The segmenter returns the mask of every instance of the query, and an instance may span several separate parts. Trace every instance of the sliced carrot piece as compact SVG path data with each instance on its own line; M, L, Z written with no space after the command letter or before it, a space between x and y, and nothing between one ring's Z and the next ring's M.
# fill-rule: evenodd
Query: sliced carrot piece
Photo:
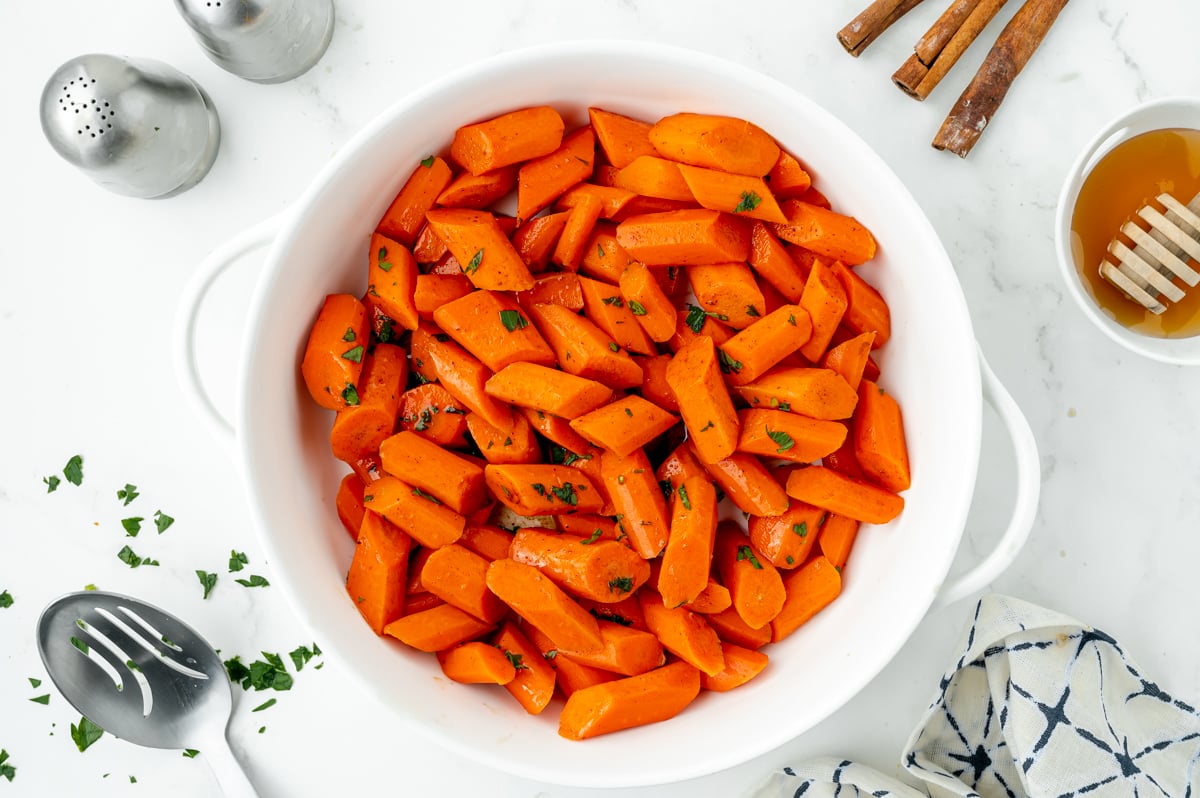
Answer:
M674 491L668 543L664 551L657 587L663 603L670 608L693 602L708 586L713 546L717 521L717 504L715 488L705 475L686 478Z
M816 261L811 270L799 303L809 314L812 325L812 333L808 341L800 348L800 352L811 362L818 362L829 345L844 315L848 305L846 294L841 284L831 269L823 261Z
M596 540L525 527L515 533L510 550L510 556L513 560L538 568L570 594L603 603L615 602L638 590L650 577L650 567L645 561L627 547L614 541Z
M465 436L468 429L466 418L467 411L464 405L437 383L426 383L403 393L399 421L400 429L413 432L442 447L464 449L469 445Z
M678 113L659 120L651 129L649 137L656 150L664 156L681 162L738 174L751 175L760 177L767 174L778 160L780 148L771 136L753 123L733 117L692 113Z
M629 388L642 384L643 371L625 350L619 348L615 351L609 346L611 338L588 319L573 312L569 308L557 305L535 304L528 307L530 316L554 352L558 363L565 372L601 383L613 389Z
M789 504L784 490L758 458L752 455L736 452L721 461L703 465L714 481L728 496L735 506L744 512L761 516L776 516L782 514Z
M571 419L597 408L607 402L613 392L601 383L535 364L522 362L509 365L488 379L484 387L488 395L502 401Z
M527 160L520 166L518 174L518 219L528 220L552 203L574 185L586 179L592 174L595 158L595 137L590 127L584 127L564 137L561 146L553 152L540 157Z
M821 365L839 373L853 389L857 391L869 358L875 335L874 331L864 333L829 349L822 358Z
M551 639L531 624L524 624L523 631L532 645L541 653L542 657L555 671L555 684L567 698L578 690L619 678L618 674L580 663L566 656L560 656L561 652Z
M667 199L638 195L629 201L613 219L614 222L620 223L632 217L647 214L652 214L678 210L694 209L697 207L694 200L685 201Z
M431 608L405 615L389 623L383 631L409 646L425 652L436 652L450 648L460 643L482 636L494 627L451 605L442 603Z
M556 515L571 512L598 512L603 508L604 499L586 475L568 466L549 464L486 465L485 476L488 488L498 501L522 516Z
M467 428L476 445L487 462L494 464L529 464L541 462L541 455L539 443L528 420L519 414L514 414L512 429L502 430L490 424L482 417L474 413L470 413L466 415Z
M347 407L349 398L355 396L369 335L365 306L349 294L331 294L326 297L309 334L301 365L301 373L310 395L318 405L326 409L339 410Z
M738 385L752 382L805 344L811 336L811 324L807 311L797 305L784 305L763 317L721 345L721 351L725 354L721 361L727 365L729 383Z
M627 217L617 227L617 240L631 257L650 266L708 264L747 261L750 250L749 226L746 221L729 214L707 209L687 209Z
M843 568L848 559L860 525L858 521L834 513L830 513L821 528L820 536L818 540L822 554L837 568Z
M651 632L659 639L664 648L699 669L703 674L715 675L725 668L719 637L701 615L682 607L667 608L658 594L648 589L638 593L639 602Z
M633 312L627 307L619 289L613 285L581 276L580 284L584 300L585 313L594 324L610 336L612 345L640 354L647 355L656 353L657 349L653 341L642 328Z
M513 235L511 241L519 256L532 272L540 272L545 270L570 215L569 210L531 218L520 225Z
M594 131L599 145L611 165L619 169L625 166L640 155L652 155L656 152L649 140L650 123L594 107L588 108L589 120Z
M865 523L882 524L894 519L902 511L904 504L903 497L869 483L850 478L828 468L816 466L795 470L789 476L786 488L788 495L840 515L846 516Z
M777 568L790 569L798 567L805 562L819 536L823 521L827 516L827 511L794 499L783 514L773 517L751 516L748 522L748 536L755 550L759 552Z
M403 245L375 232L371 238L369 250L368 293L375 305L404 329L415 329L418 322L418 314L414 300L415 284L418 273L417 264L411 252Z
M766 557L755 550L749 538L734 524L725 521L718 528L714 550L714 562L723 584L729 589L734 608L748 626L754 629L762 628L778 615L782 608L786 597L783 581L778 572Z
M859 401L853 424L855 456L868 479L894 492L899 492L908 489L911 483L909 462L900 407L894 398L874 382L863 380L858 390Z
M854 453L854 437L848 434L846 439L837 450L822 458L822 465L852 478L862 480L864 476L861 468L858 463Z
M450 168L440 156L424 160L417 166L381 218L377 226L377 232L407 247L412 246L425 221L425 214L434 207L437 197L453 179Z
M728 457L736 448L739 424L728 392L721 377L716 351L711 338L700 336L677 352L667 370L666 377L680 407L680 411L701 462L717 462Z
M555 516L556 525L561 532L588 540L602 541L601 540L616 541L620 535L617 523L613 518L607 515L580 513L573 513Z
M683 605L692 611L706 615L719 613L731 607L732 601L730 591L710 576L706 586L697 597Z
M477 288L518 291L530 289L534 283L532 275L493 215L487 211L467 209L440 208L428 211L426 218L437 235L443 239L465 274Z
M780 199L802 198L812 185L811 177L807 171L797 159L785 150L781 149L779 157L775 164L767 175L766 179L776 197Z
M779 237L812 251L818 255L853 266L863 263L873 258L876 252L876 242L871 233L855 219L818 206L798 200L787 200L781 208L787 219L786 223L776 225L775 230Z
M687 277L699 305L736 329L743 329L753 324L765 314L765 302L751 271L745 262L728 262L692 266L687 269Z
M595 225L583 254L579 270L583 274L608 283L616 284L624 270L635 261L618 242L616 236L616 225L602 220Z
M727 692L748 682L764 670L768 663L768 656L758 651L741 647L730 643L721 643L724 665L722 672L713 675L701 674L701 685L703 689L719 692Z
M536 431L554 443L577 455L584 455L592 446L569 426L569 420L534 408L523 407L517 409Z
M434 320L442 330L493 371L498 371L515 362L528 362L548 366L556 364L554 353L534 326L530 324L524 313L511 295L493 291L475 291L438 309L434 314Z
M614 184L638 195L662 199L695 202L691 189L681 173L679 163L653 155L641 155L619 170L614 177Z
M527 310L536 304L553 304L575 311L582 310L584 306L582 292L578 278L575 274L567 272L543 275L535 279L534 287L528 291L517 293L516 298L518 303Z
M372 454L378 450L380 443L394 431L400 410L401 399L408 372L407 354L403 348L387 344L377 344L373 353L366 355L361 373L355 402L337 414L330 432L331 450L335 457L346 462L354 462Z
M757 629L753 629L746 624L733 606L721 612L707 617L709 624L715 629L722 640L744 647L752 649L757 649L771 641L771 624L766 624Z
M678 418L639 396L630 395L571 420L571 427L592 443L612 451L620 457L626 457L635 450L641 448L678 423Z
M803 368L776 368L748 385L736 386L732 389L753 407L785 410L820 419L835 420L850 418L858 401L857 395L840 375L829 369Z
M355 552L348 572L346 586L360 613L376 634L382 634L387 625L401 616L405 599L406 573L411 545L409 536L377 513L366 512L360 527Z
M599 197L589 193L581 195L573 205L562 233L551 256L551 261L561 266L565 271L574 272L578 270L583 257L583 253L595 226L600 217L603 203Z
M584 665L627 676L631 676L647 672L662 665L665 659L663 647L657 637L649 631L606 620L599 620L598 624L604 644L601 649L591 652L579 652L566 648L559 648L560 655Z
M717 316L696 305L689 304L687 310L679 310L676 315L677 322L675 333L667 343L668 347L677 353L700 336L709 337L716 346L720 346L734 336L731 331L717 320Z
M622 457L607 451L600 457L603 481L615 510L618 523L628 537L634 551L647 560L657 557L666 545L669 532L669 518L663 494L644 451L638 448L628 456Z
M751 226L751 247L749 263L756 273L777 290L792 304L800 301L808 274L801 271L787 249L775 235L766 223L756 220Z
M335 505L337 514L345 529L356 540L365 510L363 506L364 481L353 471L344 476L340 482L335 497Z
M489 590L486 584L486 576L489 565L488 560L457 544L450 544L437 549L430 554L421 570L420 583L429 591L447 603L457 607L490 624L498 623L508 611L507 606Z
M478 413L491 424L501 429L512 428L512 410L488 394L485 386L493 375L482 363L456 344L448 340L439 340L438 335L420 327L412 335L412 352L424 352L433 365L433 370L438 380L447 391L473 412Z
M469 279L460 273L456 275L420 274L416 276L413 299L414 306L421 320L431 320L436 309L472 292L474 288Z
M681 164L678 169L690 192L698 204L703 207L770 222L783 223L786 219L768 185L761 177L732 174L728 172Z
M438 660L444 674L453 681L466 684L493 684L504 685L515 679L516 671L511 661L496 647L482 642L474 641L437 653Z
M777 642L788 636L835 599L841 593L842 581L840 570L822 556L817 556L789 575L785 581L786 598L783 608L771 622L772 641Z
M489 561L507 558L513 535L500 527L489 524L468 524L458 544L479 555Z
M561 144L565 125L558 111L548 105L516 110L488 120L461 127L456 131L451 147L451 157L473 175L477 175L554 152Z
M802 463L810 463L836 451L846 439L847 431L846 426L840 422L815 419L784 411L767 409L746 409L739 412L740 432L737 451L750 454Z
M487 503L483 469L465 458L443 448L414 432L402 431L384 440L379 451L384 471L435 498L439 502L462 514L472 513Z
M487 573L487 586L522 618L540 629L557 644L565 648L582 652L597 651L604 647L597 621L539 570L511 559L490 562Z
M672 358L670 354L663 354L650 357L635 357L634 362L641 368L643 376L640 387L642 396L651 401L668 412L679 413L679 405L666 379L666 370Z
M424 272L449 252L445 244L427 223L422 226L412 249L412 254L417 261L420 269Z
M853 270L838 262L834 262L831 268L844 289L847 299L847 307L842 322L852 331L859 334L874 332L875 336L872 343L873 348L880 348L890 339L891 325L889 308L880 293Z
M467 172L453 179L437 198L436 204L443 207L481 209L489 206L508 195L516 185L516 167L511 165L477 175Z
M560 716L559 735L568 739L581 740L633 727L666 720L677 715L695 699L700 687L700 672L686 662L679 661L639 675L616 680L577 691L567 701Z
M656 472L656 477L662 485L664 493L670 494L668 498L674 499L675 493L685 480L694 477L708 481L712 481L696 456L694 447L690 441L685 441L675 448L660 465Z
M508 660L514 665L515 677L503 686L521 705L529 714L538 715L545 709L553 696L556 680L556 673L537 647L512 623L505 622L494 639L494 643Z
M630 201L636 197L634 193L625 189L614 186L605 186L594 183L580 183L563 194L556 203L556 208L567 209L573 209L584 202L598 201L600 205L599 218L610 219L619 214Z
M659 285L650 269L643 264L635 262L628 265L619 278L619 289L627 307L649 337L656 342L663 342L669 340L675 332L676 322L676 311L673 303Z
M423 546L435 548L455 542L461 537L466 522L464 517L418 489L390 476L386 476L373 483L370 493L364 494L364 506L381 514Z

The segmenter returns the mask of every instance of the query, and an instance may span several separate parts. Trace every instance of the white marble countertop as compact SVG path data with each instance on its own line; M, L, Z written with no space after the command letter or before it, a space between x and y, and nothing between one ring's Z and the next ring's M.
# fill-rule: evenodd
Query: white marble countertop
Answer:
M404 3L338 0L337 32L322 63L294 82L268 87L241 81L208 62L169 3L63 0L57 4L4 2L0 19L8 40L0 52L0 170L4 188L0 243L0 417L0 587L15 598L0 617L0 740L18 771L0 795L214 795L218 789L201 762L104 738L81 755L69 739L76 714L55 691L43 706L26 678L45 679L33 640L34 620L47 600L90 583L156 601L180 611L226 653L286 652L313 641L275 590L241 588L226 577L204 602L193 570L223 571L231 548L247 552L251 572L271 576L247 519L246 500L227 455L192 414L175 383L169 335L181 289L202 256L239 230L285 207L353 133L395 99L452 68L508 49L566 38L630 38L690 46L761 70L811 96L855 128L904 180L934 224L957 267L981 347L1030 420L1043 455L1042 505L1029 544L993 588L1068 612L1115 635L1165 690L1200 698L1199 580L1200 544L1199 370L1161 365L1127 353L1096 331L1066 296L1053 259L1052 220L1058 189L1071 160L1101 124L1141 99L1200 92L1190 52L1200 6L1185 0L1083 0L1070 4L968 161L933 151L928 142L987 47L980 41L928 102L917 104L893 88L888 77L940 9L921 6L855 61L833 38L866 0L815 3L636 0ZM264 796L315 796L385 790L414 795L587 796L597 793L523 781L459 759L369 706L365 693L333 662L319 671L306 667L275 707L252 714L264 695L236 693L234 745ZM36 111L43 82L62 61L88 51L164 59L192 76L212 94L225 126L221 154L209 177L187 194L161 202L126 199L104 192L59 159L41 137ZM650 798L743 794L774 768L813 755L842 755L893 772L902 746L954 651L966 607L931 613L892 663L844 709L799 739L742 766L688 784L621 791ZM202 323L205 376L228 406L246 300L259 263L251 255L216 287ZM984 448L975 502L957 567L964 567L998 535L1014 494L1011 454L997 422L985 413ZM119 519L160 510L178 519L167 533L125 540ZM84 481L48 494L42 481L75 454L84 455ZM114 556L126 542L163 566L130 570ZM114 493L129 481L141 494L125 509ZM992 39L1012 11L1007 8L982 39Z

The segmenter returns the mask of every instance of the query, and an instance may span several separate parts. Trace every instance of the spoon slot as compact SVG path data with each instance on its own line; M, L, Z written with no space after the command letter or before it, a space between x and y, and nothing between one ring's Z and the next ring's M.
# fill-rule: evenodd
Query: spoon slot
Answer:
M193 669L173 659L128 625L104 608L96 608L96 611L108 620L134 642L139 645L165 665L178 673L200 680L205 680L209 678L207 674ZM144 628L157 640L161 640L163 636L135 612L124 606L119 606L119 610ZM171 648L176 651L183 653L179 646L173 644Z
M71 636L70 642L76 651L93 663L108 677L116 690L121 693L124 688L124 681L115 667L91 645L75 636ZM76 619L75 624L83 633L95 639L95 635L92 631L90 625L81 619Z
M124 649L102 631L79 618L76 623L82 630L121 663L132 676L139 688L142 700L142 711L143 717L149 717L153 707L153 696L150 686L141 669ZM110 622L114 620L101 608L94 608L96 612ZM117 689L123 690L123 678L122 683ZM94 652L94 647L89 655Z

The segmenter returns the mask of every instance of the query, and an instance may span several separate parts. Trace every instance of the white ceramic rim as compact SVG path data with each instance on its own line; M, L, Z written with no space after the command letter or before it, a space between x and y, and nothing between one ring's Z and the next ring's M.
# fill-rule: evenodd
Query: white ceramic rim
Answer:
M1135 136L1150 131L1176 127L1200 129L1200 98L1178 96L1157 99L1139 105L1117 116L1100 130L1087 145L1069 170L1060 193L1055 215L1055 244L1060 272L1071 296L1090 321L1113 341L1133 352L1160 362L1176 365L1200 365L1200 336L1170 339L1142 335L1123 326L1103 312L1084 286L1075 264L1071 246L1071 219L1079 192L1088 175L1102 157L1118 145Z
M331 182L364 145L382 134L400 113L425 103L461 81L476 80L487 74L583 53L617 59L630 58L724 73L745 84L747 90L786 98L811 119L836 131L846 146L848 156L865 163L889 194L911 203L913 227L910 232L933 258L921 267L948 279L948 302L937 307L938 318L964 339L950 344L947 358L956 363L963 397L970 397L956 442L963 461L951 484L939 485L940 523L956 530L953 543L938 550L928 563L929 580L916 580L903 602L905 611L886 635L873 641L870 668L854 673L854 681L830 690L825 702L811 711L812 723L800 730L784 725L761 728L755 739L730 739L718 753L629 770L611 767L611 741L623 735L612 735L583 743L595 749L597 765L586 772L552 762L534 766L468 745L443 728L418 723L422 732L463 755L494 768L538 781L593 787L625 787L681 781L726 769L772 750L819 723L856 694L891 661L933 604L958 549L974 490L981 436L982 408L980 373L970 316L954 270L938 237L911 195L883 160L841 121L796 90L748 68L693 51L654 44L620 41L586 41L561 43L513 51L461 69L414 92L391 106L354 136L320 172L287 215L267 257L267 263L251 302L246 333L249 341L265 332L264 311L283 275L280 265L290 243L326 197ZM261 366L255 346L246 346L239 377L236 419L238 460L247 482L252 520L265 554L276 568L278 584L297 613L311 628L335 632L318 619L293 571L304 569L279 534L271 534L263 502L254 496L256 452L268 441L256 440L252 420L259 404L251 378ZM364 682L369 692L408 722L384 686ZM327 655L342 662L352 674L356 668L333 642L321 641Z

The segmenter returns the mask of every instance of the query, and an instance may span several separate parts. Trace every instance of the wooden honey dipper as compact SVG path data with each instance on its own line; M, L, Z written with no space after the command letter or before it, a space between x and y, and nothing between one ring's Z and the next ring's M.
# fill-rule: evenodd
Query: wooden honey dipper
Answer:
M1165 213L1157 208L1153 202L1140 207L1135 214L1149 225L1149 230L1142 229L1131 219L1119 230L1135 244L1132 250L1117 236L1109 243L1107 255L1098 268L1101 276L1152 313L1161 314L1168 308L1164 302L1178 302L1184 298L1187 289L1195 287L1200 280L1200 273L1189 264L1189 259L1200 262L1200 193L1186 205L1165 191L1154 200L1165 209ZM1176 278L1186 285L1186 289L1177 284Z

